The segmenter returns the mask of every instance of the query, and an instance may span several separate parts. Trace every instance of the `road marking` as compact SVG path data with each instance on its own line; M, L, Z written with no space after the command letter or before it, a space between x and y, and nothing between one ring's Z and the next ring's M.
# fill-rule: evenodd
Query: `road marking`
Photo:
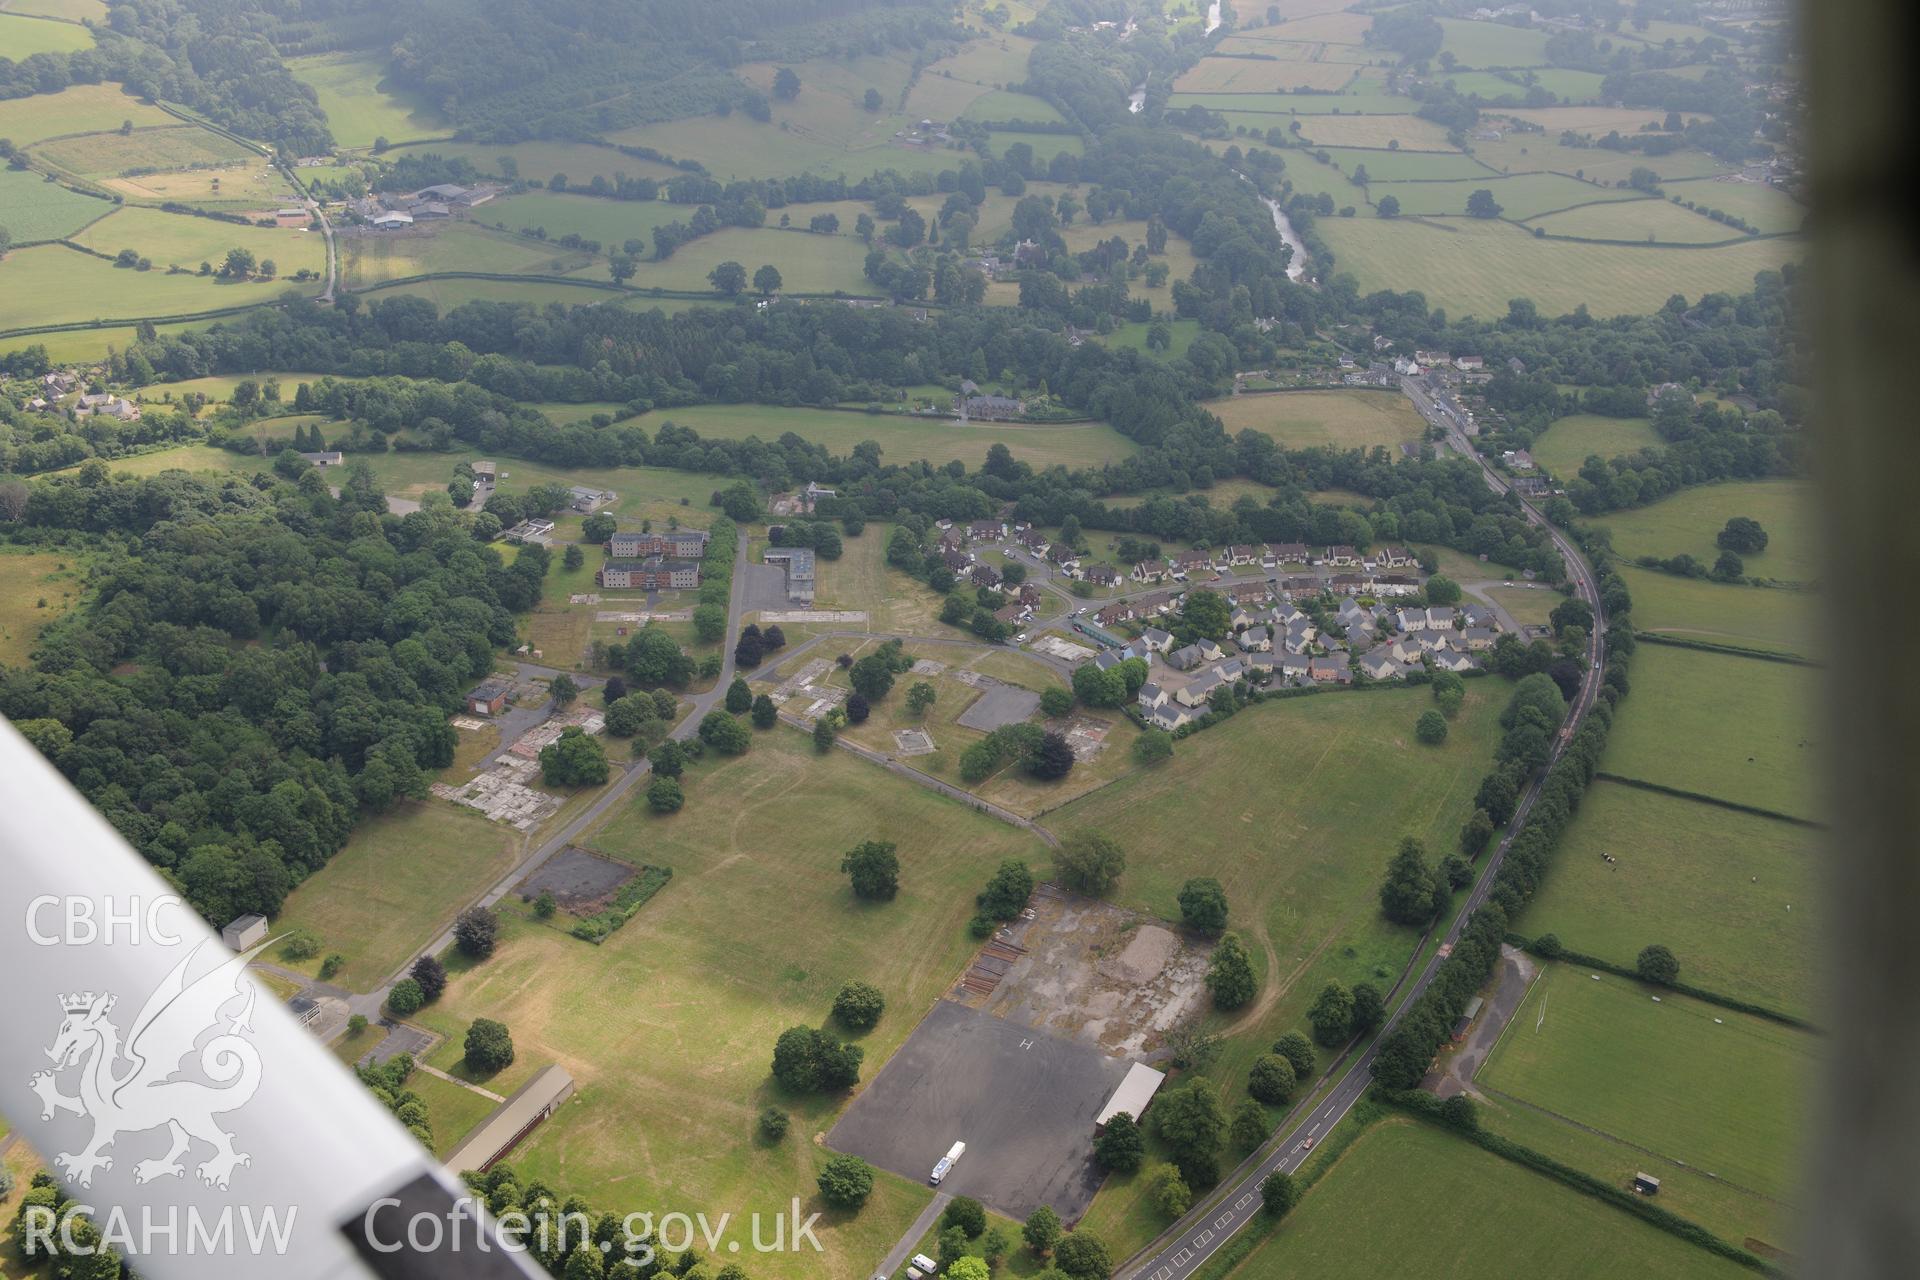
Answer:
M1023 1050L1030 1050L1035 1041L1031 1038L1022 1040L1019 1047Z
M1152 1280L1165 1280L1172 1275L1172 1269L1168 1266L1163 1266L1153 1273Z
M1223 1214L1215 1220L1214 1227L1224 1229L1232 1219L1231 1211Z
M1175 1254L1172 1260L1173 1265L1183 1267L1192 1256L1191 1250L1183 1248Z
M1321 1127L1321 1125L1317 1123L1309 1132L1309 1137L1316 1137Z
M1195 1243L1197 1247L1204 1246L1210 1242L1215 1238L1215 1233L1211 1228L1202 1232L1199 1236L1195 1238Z
M1235 1209L1244 1209L1252 1200L1254 1196L1250 1193L1241 1197L1235 1204Z

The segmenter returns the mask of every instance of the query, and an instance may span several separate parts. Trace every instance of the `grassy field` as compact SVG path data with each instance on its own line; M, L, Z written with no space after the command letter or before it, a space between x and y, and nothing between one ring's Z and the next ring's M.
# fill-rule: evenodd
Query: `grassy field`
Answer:
M61 18L73 21L104 21L107 14L107 7L104 0L4 0L0 8L13 13L32 14Z
M1728 1280L1751 1273L1587 1196L1430 1126L1395 1116L1366 1132L1245 1264L1231 1272L1235 1280L1277 1280L1309 1274L1321 1280L1352 1280L1405 1273L1409 1257L1420 1257L1423 1270L1450 1275L1516 1276L1545 1274L1591 1280L1637 1273L1686 1280Z
M0 169L0 209L4 209L5 225L16 244L67 236L87 223L115 211L112 203L82 195L33 171L9 169Z
M1444 128L1432 122L1410 115L1349 115L1344 113L1337 115L1316 115L1302 122L1301 137L1323 147L1355 147L1388 149L1397 142L1400 150L1455 152Z
M1521 220L1574 205L1645 199L1630 191L1603 187L1557 174L1523 174L1503 177L1483 175L1455 181L1382 183L1377 181L1369 186L1369 198L1376 203L1389 193L1399 200L1404 215L1463 216L1472 192L1483 189L1490 191L1507 219ZM1680 215L1711 227L1716 225L1680 209ZM1596 217L1605 215L1604 206L1594 212Z
M1754 225L1763 233L1800 230L1806 221L1810 210L1781 189L1763 184L1737 181L1682 181L1670 183L1667 189L1669 196L1676 195L1703 208L1715 209L1737 216Z
M10 548L0 554L0 665L26 666L31 649L42 629L78 605L82 594L83 555L78 551L33 552Z
M101 184L136 202L177 202L228 212L262 211L285 206L295 198L292 189L280 171L256 157L250 161L228 165L177 170L103 179Z
M556 194L545 191L532 191L491 201L477 211L477 219L490 226L499 225L512 232L531 227L544 228L553 239L570 232L602 242L610 252L629 238L640 238L652 252L651 233L654 227L690 218L696 206L674 204L664 201L620 201L586 195Z
M1169 107L1176 108L1198 105L1228 114L1229 124L1244 124L1262 129L1278 126L1284 128L1292 116L1350 115L1404 116L1419 105L1411 99L1383 92L1377 83L1357 82L1346 91L1338 94L1207 94L1175 93L1169 100Z
M1790 1189L1804 1095L1818 1060L1818 1039L1811 1034L1667 992L1656 1004L1648 987L1607 974L1596 979L1578 965L1548 964L1529 992L1475 1082L1486 1087L1764 1195L1779 1196Z
M608 135L608 141L620 145L650 146L671 157L699 159L718 180L781 177L806 172L859 178L888 167L907 172L956 167L961 156L892 143L890 128L867 146L850 146L837 140L813 138L772 123L759 123L738 112L724 118L710 115L623 130ZM907 118L898 116L891 128L898 128Z
M1635 152L1618 152L1590 147L1570 147L1559 144L1560 129L1550 128L1548 135L1525 132L1509 132L1499 141L1474 141L1474 156L1501 172L1529 172L1550 171L1612 183L1628 178L1634 167L1653 167L1664 181L1708 176L1725 172L1726 164L1701 151L1687 150L1652 159Z
M1445 75L1443 83L1465 96L1497 101L1506 98L1518 103L1535 87L1543 88L1568 104L1588 102L1597 97L1604 79L1600 73L1562 68L1541 68L1518 74L1531 79L1517 85L1510 77L1516 73L1472 72Z
M6 57L17 62L40 53L70 53L92 48L95 42L92 32L83 26L10 13L0 13L0 48Z
M1276 60L1227 57L1204 57L1175 81L1176 92L1210 94L1216 93L1257 94L1306 91L1337 92L1353 79L1355 68L1350 64L1301 60Z
M729 227L684 244L665 262L644 261L631 282L635 287L655 287L698 292L712 288L707 275L721 262L736 261L746 267L749 277L761 265L770 263L780 270L786 293L822 293L875 294L878 288L862 274L867 246L851 236L822 237L774 229ZM604 279L604 264L597 263L587 270Z
M1817 818L1822 811L1815 795L1819 746L1812 714L1818 674L1809 668L1778 662L1647 644L1636 653L1632 668L1633 700L1616 721L1601 768L1609 772L1800 817Z
M1456 152L1421 152L1350 148L1328 148L1327 152L1330 162L1349 176L1363 165L1372 182L1438 181L1452 179L1487 178L1496 176L1474 157Z
M561 274L590 268L599 278L607 279L605 259L490 231L474 223L437 226L433 231L395 234L367 231L336 237L342 279L348 286L358 288L388 280L431 272L461 270L508 273Z
M321 956L293 965L314 973L325 954L338 953L347 958L337 980L355 990L370 989L406 962L462 909L512 866L522 839L513 828L485 820L477 812L439 800L404 802L389 815L363 819L346 846L323 867L294 890L274 924L275 935L297 928L310 929L324 941Z
M1305 1009L1326 981L1370 981L1389 988L1412 953L1416 932L1384 921L1376 901L1380 871L1402 835L1421 836L1434 851L1450 848L1491 755L1504 684L1476 681L1445 745L1436 751L1414 747L1411 726L1432 699L1423 689L1338 693L1264 704L1179 743L1172 761L1131 775L1050 815L1049 826L1061 835L1092 829L1113 835L1129 854L1129 867L1114 895L1122 904L1177 919L1177 889L1191 876L1215 876L1224 887L1232 910L1230 925L1245 936L1262 973L1260 994L1246 1010L1210 1016L1208 1026L1230 1035L1213 1075L1235 1090L1246 1068L1282 1032L1302 1025ZM1135 1188L1117 1183L1102 1193L1093 1211L1113 1237L1155 1229L1139 1211Z
M1391 448L1422 437L1424 423L1403 396L1393 393L1350 391L1313 391L1242 395L1207 403L1207 408L1220 417L1229 436L1247 429L1257 430L1289 448L1328 446L1346 448L1384 446Z
M52 137L119 129L129 119L137 127L178 124L175 118L124 93L117 83L75 85L55 94L44 94L0 101L0 137L8 137L22 148Z
M1801 592L1725 585L1622 565L1619 570L1628 585L1634 602L1633 620L1637 629L1775 652L1819 657L1815 637L1819 596Z
M1547 625L1551 610L1565 599L1556 591L1539 589L1518 584L1512 587L1497 585L1480 589L1505 609L1522 625Z
M333 53L286 59L289 72L314 90L337 144L352 149L371 148L377 138L384 137L394 144L448 133L446 122L426 100L391 88L384 82L384 68L377 57L358 53Z
M1042 860L1039 842L840 752L820 758L800 733L779 729L757 734L749 754L691 769L686 809L663 820L636 803L620 810L589 842L614 857L673 867L673 880L657 899L599 948L521 919L515 903L496 957L455 977L447 996L424 1019L435 1028L457 1034L474 1015L500 1017L513 1029L521 1061L488 1087L503 1091L543 1062L559 1060L579 1081L578 1099L515 1152L516 1169L615 1211L671 1204L727 1205L737 1216L784 1207L795 1194L811 1209L814 1173L828 1155L811 1140L830 1126L844 1099L783 1098L767 1076L772 1041L788 1025L822 1023L838 986L856 976L880 983L889 1007L878 1028L863 1037L868 1079L963 967L973 945L963 931L977 890L1003 856ZM825 1254L769 1254L752 1262L754 1276L864 1277L924 1203L927 1192L884 1175L859 1215L828 1214L819 1233ZM866 838L896 841L902 863L900 897L871 906L853 900L838 864L845 849ZM753 1139L754 1115L771 1102L792 1111L796 1125L784 1143L769 1147Z
M1652 312L1676 292L1693 299L1713 291L1749 291L1755 274L1801 258L1804 246L1789 240L1757 240L1720 248L1696 249L1594 245L1538 240L1522 229L1504 223L1459 219L1440 225L1404 219L1322 219L1316 228L1338 256L1337 270L1353 274L1363 292L1387 288L1424 291L1430 305L1446 307L1450 314L1502 315L1512 297L1531 297L1545 315L1562 316L1584 302L1596 317Z
M204 261L218 270L230 249L242 247L261 261L272 260L281 276L288 276L303 268L324 274L326 256L323 236L303 229L265 228L129 205L94 223L72 238L77 245L110 255L131 247L154 262L154 270L143 275L161 274L170 264L194 273Z
M578 285L530 280L524 282L460 279L437 279L361 290L362 296L371 302L399 296L417 296L429 298L443 312L468 301L478 300L527 303L539 307L553 302L568 305L621 305L623 301L635 306L655 305L674 310L690 304L683 302L636 302L612 292L593 288L583 283Z
M1633 199L1594 204L1529 219L1528 226L1543 229L1548 235L1595 239L1644 241L1650 243L1713 243L1742 238L1747 233L1660 199Z
M681 172L670 166L625 155L610 146L584 142L543 140L509 145L505 144L440 141L396 148L385 157L391 159L401 155L434 155L471 160L482 173L506 176L505 161L518 176L545 183L556 173L565 174L571 184L587 184L596 175L612 181L617 174L666 178ZM482 206L480 211L484 216L489 206Z
M1587 457L1596 455L1609 459L1634 453L1643 448L1658 447L1662 442L1647 418L1615 418L1592 414L1575 414L1555 420L1547 432L1536 439L1530 448L1531 454L1542 467L1562 478L1574 476Z
M1065 123L1065 119L1052 104L1043 99L1029 94L996 90L992 90L974 98L960 114L961 118L989 122L1024 120L1032 122Z
M938 463L957 458L977 467L993 443L1005 443L1014 454L1039 468L1056 464L1079 467L1117 460L1133 453L1136 446L1104 423L1030 426L1010 423L961 424L953 419L742 404L692 406L661 411L641 417L638 424L653 432L665 420L692 427L705 437L738 439L756 435L769 442L789 431L844 456L859 442L870 440L880 443L885 460L897 462L924 459Z
M139 169L180 169L200 165L226 164L254 158L258 154L226 137L195 126L175 125L171 127L141 128L124 134L117 130L92 133L40 143L34 150L35 156L67 171L96 178L122 174Z
M297 286L285 281L235 283L189 274L170 275L160 268L144 272L113 267L109 262L57 245L47 245L9 253L0 264L0 328L178 314L270 302L289 289L315 290L318 286Z
M91 329L0 339L0 352L8 352L34 345L44 345L50 361L61 364L98 361L105 357L109 348L123 350L137 340L137 330L130 327ZM210 322L157 325L158 334L167 335L203 328Z
M1490 67L1531 67L1545 65L1548 34L1544 31L1489 22L1443 19L1441 23L1446 35L1441 51L1453 53L1462 66L1479 68Z
M422 1070L415 1070L405 1087L420 1097L427 1107L429 1123L432 1129L434 1155L443 1158L498 1105L486 1097L462 1086L438 1078Z
M1550 874L1516 926L1531 937L1551 932L1573 950L1631 967L1641 948L1658 941L1681 957L1684 982L1804 1017L1814 1016L1821 911L1817 881L1818 835L1806 828L1602 781L1593 784L1555 859Z
M1685 552L1710 566L1719 553L1715 539L1731 517L1744 516L1757 520L1770 537L1765 552L1743 557L1748 576L1803 582L1818 579L1821 567L1813 526L1815 513L1810 491L1803 482L1781 479L1704 485L1686 489L1651 504L1602 516L1595 522L1610 530L1616 552L1630 558L1642 555L1669 557Z

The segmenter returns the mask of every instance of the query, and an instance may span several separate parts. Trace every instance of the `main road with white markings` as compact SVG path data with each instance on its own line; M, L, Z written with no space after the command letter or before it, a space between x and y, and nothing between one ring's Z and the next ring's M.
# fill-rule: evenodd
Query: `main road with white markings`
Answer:
M1382 1031L1365 1051L1350 1061L1331 1089L1232 1177L1229 1189L1208 1199L1140 1255L1119 1268L1121 1280L1186 1280L1261 1212L1260 1183L1274 1171L1296 1172L1310 1154L1312 1146L1345 1117L1371 1084L1371 1068L1380 1046L1406 1009L1426 991L1474 912L1485 903L1506 853L1525 824L1545 782L1546 770L1540 771L1525 789L1506 832L1486 861L1466 903L1449 928L1441 945L1422 967ZM1528 521L1547 530L1564 561L1577 595L1591 606L1595 620L1589 645L1587 669L1568 717L1568 733L1556 741L1549 767L1559 758L1598 696L1604 664L1604 617L1594 574L1576 545L1523 498L1521 507ZM1428 423L1443 430L1448 447L1478 463L1489 487L1500 494L1510 491L1507 482L1473 449L1466 436L1464 415L1445 388L1422 379L1406 378L1402 389Z

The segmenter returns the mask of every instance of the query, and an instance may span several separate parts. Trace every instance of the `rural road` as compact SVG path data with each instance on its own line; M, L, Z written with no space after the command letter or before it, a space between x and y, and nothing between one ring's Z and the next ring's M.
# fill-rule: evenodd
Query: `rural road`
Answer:
M508 895L514 886L598 822L651 770L647 760L634 760L574 819L521 860L471 906L492 907ZM749 538L743 531L738 535L729 609L728 632L724 642L722 671L711 689L692 698L693 706L668 736L681 742L696 734L700 718L721 703L734 674L733 648L738 636L743 608L746 576L743 572ZM350 997L349 1009L377 1022L390 988L407 974L415 960L411 958L376 990ZM454 943L451 924L419 953L436 955Z
M1259 1184L1274 1171L1296 1172L1310 1154L1301 1144L1320 1139L1349 1112L1371 1084L1371 1067L1380 1047L1408 1007L1426 991L1474 912L1484 905L1502 862L1538 799L1548 770L1542 770L1529 784L1504 835L1485 862L1467 900L1446 933L1442 946L1431 956L1369 1048L1350 1063L1327 1095L1231 1177L1227 1189L1209 1198L1150 1246L1115 1272L1121 1280L1186 1280L1261 1211ZM1568 718L1569 731L1577 731L1598 695L1604 663L1604 617L1593 572L1570 539L1523 499L1521 506L1529 522L1547 529L1566 564L1576 592L1594 610L1595 624L1589 643L1589 666ZM1444 428L1450 448L1477 462L1491 490L1507 493L1507 483L1473 450L1462 429L1463 418L1446 396L1413 379L1404 379L1401 387L1428 423ZM1557 741L1547 769L1560 759L1572 732Z
M914 1246L934 1225L954 1196L944 1192L936 1192L928 1204L909 1227L886 1257L876 1274L885 1277L904 1275L904 1267L912 1254Z

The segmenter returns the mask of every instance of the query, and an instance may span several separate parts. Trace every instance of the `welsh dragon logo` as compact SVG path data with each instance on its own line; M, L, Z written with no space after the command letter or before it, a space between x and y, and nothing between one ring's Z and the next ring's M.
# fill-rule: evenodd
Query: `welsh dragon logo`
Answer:
M80 1187L89 1187L95 1170L111 1170L114 1158L104 1153L121 1135L166 1127L171 1142L163 1157L139 1160L134 1171L138 1183L185 1174L182 1160L196 1141L213 1147L212 1156L196 1166L198 1178L225 1191L236 1166L252 1163L214 1118L243 1106L257 1091L261 1074L260 1054L248 1039L256 989L241 976L254 951L232 957L190 982L187 975L201 947L196 947L172 970L147 999L122 1042L121 1031L110 1018L118 999L111 993L80 992L60 998L65 1017L47 1054L55 1068L35 1073L30 1083L42 1104L42 1120L64 1111L92 1119L92 1138L77 1152L56 1153L57 1166ZM193 1056L205 1081L179 1077L207 1032L216 1032ZM78 1069L78 1096L60 1093L58 1075ZM222 1011L237 1000L245 1000L237 1012L222 1018Z

